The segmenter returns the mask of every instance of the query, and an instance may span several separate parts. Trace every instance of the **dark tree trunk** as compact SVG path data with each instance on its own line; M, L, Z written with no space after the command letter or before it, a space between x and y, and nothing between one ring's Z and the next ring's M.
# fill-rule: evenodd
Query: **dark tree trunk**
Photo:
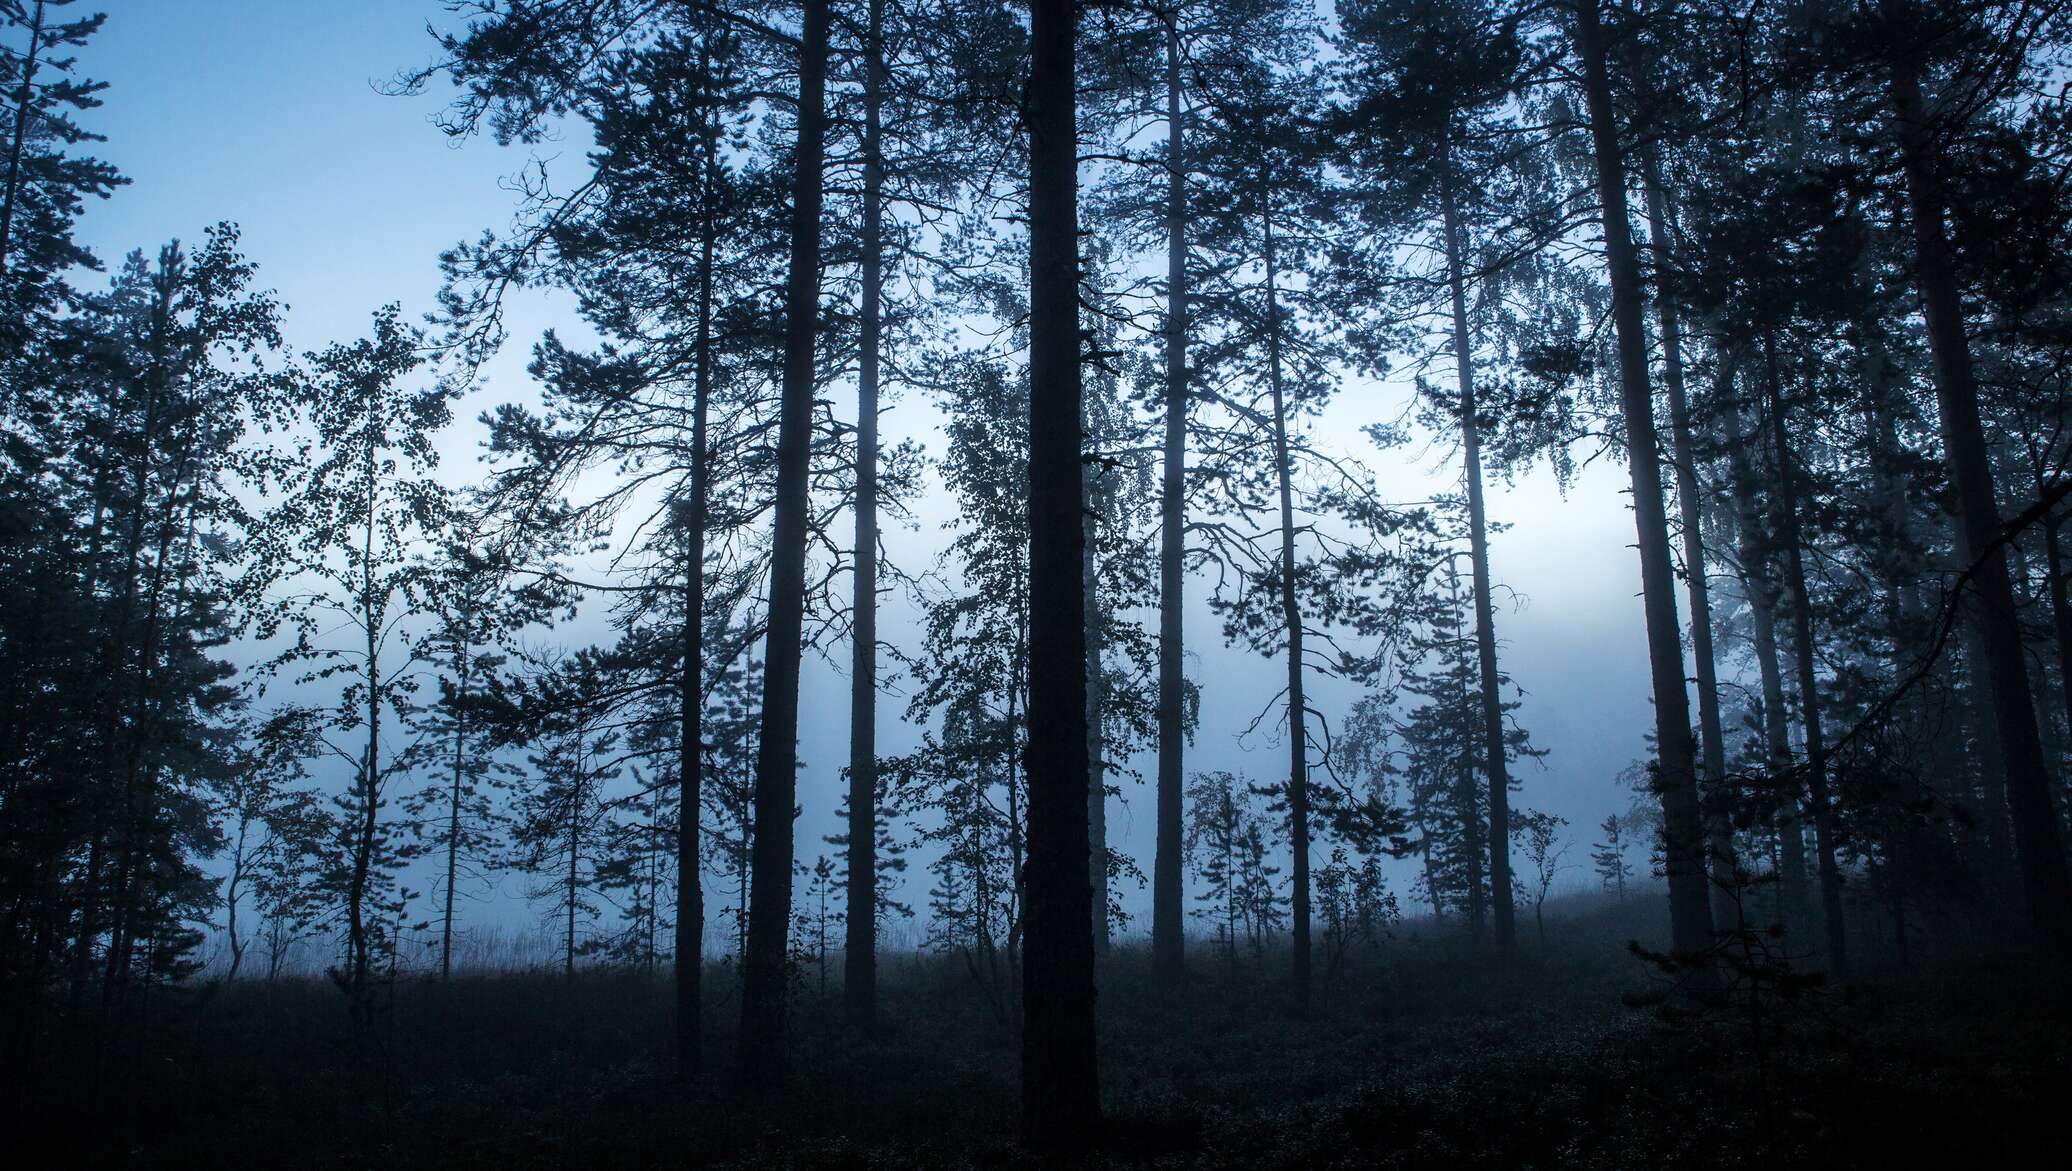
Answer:
M1976 623L1969 623L1964 633L1964 659L1967 683L1964 707L1975 759L1975 784L1966 796L1975 811L1976 848L1982 852L1981 866L1995 894L2013 896L2015 876L2006 780L2007 766L1991 696L1990 675L1983 638Z
M1083 525L1082 583L1088 617L1087 638L1086 728L1088 763L1087 808L1089 831L1088 875L1093 909L1093 935L1097 956L1106 956L1110 947L1108 856L1105 810L1106 794L1102 708L1102 615L1098 592L1098 562L1096 552L1096 527L1099 517L1100 469L1090 460L1083 465L1087 488Z
M828 0L805 0L799 63L798 138L794 161L784 353L764 663L764 698L756 767L749 923L743 967L743 996L738 1058L745 1080L767 1086L781 1076L786 1064L787 960L792 881L800 678L809 500L809 469L818 306L825 118L824 97L829 35Z
M1942 436L1959 508L1958 550L1970 572L1969 613L1979 637L2004 768L2005 791L2028 910L2039 941L2055 952L2072 951L2072 890L2040 738L2006 558L1961 300L1943 222L1944 203L1937 176L1936 135L1923 102L1916 65L1904 60L1894 67L1891 91L1913 225L1915 274L1930 343Z
M1072 0L1037 0L1031 6L1032 65L1023 109L1029 136L1030 343L1029 602L1028 834L1025 881L1021 1106L1024 1137L1034 1146L1049 1149L1081 1146L1092 1140L1101 1114L1095 1057L1095 997L1091 891L1088 882L1086 683L1087 610L1083 587L1081 387L1078 288L1075 6Z
M375 552L376 495L380 481L374 440L370 439L365 472L368 482L361 610L366 642L366 712L367 728L360 797L348 890L348 955L347 990L354 1021L363 1027L369 1024L370 940L365 918L365 900L370 884L377 841L380 784L380 717L383 692L379 654L382 619L376 600L372 566Z
M1757 495L1757 472L1744 445L1739 402L1730 393L1722 398L1722 426L1729 459L1743 588L1751 610L1752 644L1758 666L1766 762L1773 775L1789 770L1792 757L1780 652L1775 631L1779 589L1770 575ZM1802 924L1807 905L1803 836L1799 823L1796 793L1777 794L1777 816L1780 919L1788 928Z
M1442 199L1464 455L1464 478L1469 515L1470 556L1488 794L1490 885L1496 950L1501 959L1511 960L1516 954L1515 917L1509 849L1509 781L1494 628L1478 419L1479 411L1472 367L1472 344L1467 315L1462 237L1449 160L1442 161Z
M575 784L569 810L567 886L564 979L573 979L575 966L581 836L585 778L584 748L584 734L578 730L575 760Z
M456 680L454 712L453 746L454 758L450 784L440 951L440 979L450 981L458 853L465 771L467 690L470 682L471 657L463 636L455 638L454 651Z
M1162 464L1157 730L1156 850L1154 863L1152 945L1154 970L1168 983L1180 980L1184 962L1183 850L1184 722L1183 612L1187 371L1186 218L1183 110L1177 14L1168 15L1166 46L1168 147L1167 206L1167 317L1165 325L1165 392Z
M1465 869L1464 912L1472 944L1479 952L1488 931L1489 892L1484 865L1487 854L1486 827L1480 808L1479 791L1471 759L1473 732L1468 739L1457 744L1455 798L1460 817L1459 846ZM1456 557L1445 560L1446 594L1455 630L1465 627ZM1473 689L1472 669L1464 658L1455 657L1453 674L1456 692L1464 696Z
M105 900L110 917L109 944L104 961L103 1004L113 995L115 976L128 961L125 954L128 908L129 865L133 857L135 764L141 743L131 726L129 766L119 786L113 780L116 767L112 754L95 759L96 771L107 770L92 783L91 842L83 892L79 944L71 962L70 1016L76 1018L84 997L93 946L102 931L97 917ZM129 513L122 542L123 567L102 658L104 685L96 706L97 744L111 747L121 738L122 710L134 689L135 676L130 669L145 536L144 525L150 466L147 459L130 459ZM151 332L151 369L161 371L168 367L171 284L159 288ZM148 379L140 429L148 446L157 437L165 391L163 376ZM103 896L103 870L112 861L114 868ZM111 401L110 422L115 420Z
M1726 808L1726 756L1720 707L1707 560L1702 531L1702 494L1683 364L1681 322L1675 300L1667 293L1664 275L1670 268L1673 254L1665 196L1652 149L1643 156L1649 236L1657 270L1657 309L1664 359L1665 390L1671 417L1672 453L1680 519L1698 704L1703 793L1714 807L1705 814L1713 924L1722 929L1739 921L1740 909L1732 824ZM1719 356L1725 382L1730 386L1735 355L1723 351Z
M854 557L855 563L852 646L848 846L844 966L844 1008L851 1024L868 1029L875 1024L877 927L876 855L877 809L877 760L876 756L878 519L877 501L879 385L882 314L883 171L880 105L884 65L883 0L869 0L865 52L860 350L858 357L858 396Z
M1835 827L1826 778L1826 753L1819 705L1814 632L1799 516L1799 474L1790 443L1773 338L1764 337L1770 429L1775 459L1780 537L1785 553L1786 578L1791 596L1797 688L1806 753L1806 794L1814 825L1816 865L1821 901L1827 975L1836 983L1846 983L1849 978Z
M702 980L705 913L702 874L702 812L704 681L705 540L710 496L709 420L712 388L712 308L716 227L713 222L714 164L719 152L716 116L708 110L702 130L701 231L697 272L697 314L693 395L691 493L684 521L682 660L679 673L678 816L676 851L677 910L673 945L676 1068L679 1079L693 1078L702 1066ZM701 74L709 69L709 41L701 47Z
M1312 978L1309 798L1303 656L1303 623L1296 587L1296 554L1291 460L1282 372L1281 329L1277 290L1277 264L1270 193L1261 192L1269 387L1273 406L1273 445L1280 524L1279 591L1286 638L1286 674L1289 750L1287 793L1291 857L1291 937L1293 997L1297 1012L1306 1012L1310 1001Z
M2072 730L2072 590L2068 590L2067 568L2064 559L2062 534L2067 518L2061 514L2046 521L2046 565L2049 577L2048 590L2059 670L2060 697L2064 704L2067 730Z
M1694 957L1710 947L1713 927L1707 889L1704 834L1695 778L1688 706L1650 384L1639 272L1628 219L1625 158L1618 136L1597 0L1578 0L1575 27L1594 149L1618 351L1623 407L1640 558L1658 741L1658 774L1655 779L1663 810L1665 863L1670 895L1672 949Z

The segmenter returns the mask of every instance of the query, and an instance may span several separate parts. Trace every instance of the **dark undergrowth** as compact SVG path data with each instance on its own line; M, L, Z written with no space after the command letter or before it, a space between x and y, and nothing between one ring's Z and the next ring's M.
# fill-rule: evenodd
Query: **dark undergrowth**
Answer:
M1091 1166L1301 1168L1971 1167L2013 1164L2057 1143L2059 1106L2072 1088L2061 982L2024 957L1937 957L1907 971L1872 968L1847 997L1827 990L1696 1014L1644 1006L1660 977L1622 944L1663 914L1653 899L1570 912L1508 970L1495 972L1449 933L1410 931L1331 961L1307 1016L1290 1013L1277 957L1226 959L1197 942L1184 989L1159 987L1142 952L1119 948L1102 970L1102 1067L1109 1124ZM887 961L883 1028L866 1040L841 1027L813 981L802 984L786 1091L752 1103L729 1091L733 1023L722 1007L706 1023L711 1075L684 1087L670 1073L667 981L642 973L523 974L394 984L369 1031L354 1030L336 989L313 980L167 990L120 1043L77 1039L9 1089L14 1166L178 1168L1007 1168L1045 1165L1013 1143L1018 1091L1016 1037L961 962L910 958ZM716 966L707 986L723 1005L731 978Z

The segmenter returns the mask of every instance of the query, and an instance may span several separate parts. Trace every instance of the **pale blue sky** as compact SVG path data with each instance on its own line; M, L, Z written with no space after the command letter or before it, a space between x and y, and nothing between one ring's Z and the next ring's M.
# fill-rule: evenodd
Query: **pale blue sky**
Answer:
M526 156L479 139L456 147L429 123L444 97L388 98L374 87L431 53L424 24L447 19L434 0L103 0L108 27L82 56L86 74L110 82L106 106L84 120L110 139L100 150L134 181L88 213L79 235L111 265L132 247L153 248L171 236L193 239L217 219L236 220L266 285L291 306L286 332L298 351L359 334L375 306L395 299L414 317L432 306L439 250L508 220L512 198L499 184ZM1651 725L1631 515L1625 505L1623 467L1594 465L1565 501L1543 473L1492 495L1491 516L1515 525L1493 545L1495 575L1530 603L1498 610L1506 669L1528 693L1519 717L1550 754L1546 768L1524 767L1522 804L1563 814L1581 839L1631 800L1613 778L1643 747L1642 732ZM1187 625L1206 706L1190 767L1239 769L1263 778L1283 767L1275 737L1235 735L1279 685L1279 666L1217 646L1214 619L1197 611ZM823 661L809 659L804 700L801 855L810 862L831 823L839 765L846 757L846 681ZM493 401L530 396L523 372L525 346L547 324L571 324L549 301L524 302L513 318L514 347L489 368L487 386L458 412L466 420ZM1412 499L1457 474L1442 451L1419 448L1393 454L1384 479ZM1357 424L1400 411L1400 386L1350 386L1329 417L1353 446ZM1138 786L1109 815L1117 843L1149 870L1152 835L1150 792ZM907 405L887 419L887 431L934 438L931 414ZM905 700L888 696L881 739L886 752L905 748L912 734L895 724ZM450 475L470 472L472 436L465 427L443 444ZM919 561L941 545L939 532L896 537L895 551ZM1316 702L1335 717L1351 697L1345 689L1322 683ZM581 145L547 145L569 172L581 163ZM884 632L890 640L911 636L897 607ZM1131 890L1129 908L1148 913L1148 897Z

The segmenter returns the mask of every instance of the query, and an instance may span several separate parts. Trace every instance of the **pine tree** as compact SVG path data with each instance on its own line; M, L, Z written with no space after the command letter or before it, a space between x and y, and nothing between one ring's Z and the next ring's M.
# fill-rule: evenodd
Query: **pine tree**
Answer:
M0 33L10 41L0 63L0 91L6 94L4 186L0 186L0 334L11 353L20 353L39 332L33 319L73 302L75 294L62 278L73 266L100 267L90 252L74 241L71 228L89 198L105 198L128 180L111 165L73 150L105 139L75 122L75 116L98 107L106 85L78 75L78 58L67 51L83 49L105 24L105 13L65 20L62 13L77 0L7 0L0 4Z
M1489 370L1477 371L1475 317L1487 332L1511 285L1532 285L1529 259L1562 225L1548 182L1545 140L1518 128L1509 113L1524 89L1529 67L1517 20L1497 4L1402 0L1349 6L1343 14L1350 106L1337 117L1353 130L1354 199L1377 240L1357 266L1381 270L1353 275L1395 290L1395 318L1447 318L1444 347L1451 357L1457 389L1435 413L1461 436L1470 573L1487 776L1492 919L1498 956L1508 959L1515 951L1509 846L1509 794L1485 503L1484 443L1495 439L1499 458L1510 453L1496 432L1505 411L1487 385ZM1431 238L1438 265L1401 272L1405 238ZM1443 310L1429 291L1444 290Z
M1110 173L1088 199L1087 218L1131 239L1158 240L1164 247L1163 284L1118 298L1118 307L1134 295L1163 297L1163 318L1156 325L1162 352L1158 370L1145 372L1162 423L1159 482L1156 852L1153 877L1153 948L1156 965L1166 980L1179 980L1184 966L1184 842L1185 746L1197 697L1184 672L1184 601L1191 485L1187 465L1194 372L1189 363L1191 301L1212 270L1196 255L1190 189L1199 185L1205 167L1213 167L1214 144L1195 142L1194 123L1206 92L1260 44L1284 40L1287 7L1278 0L1213 3L1180 0L1151 9L1142 24L1107 25L1093 64L1110 83L1115 108L1099 110L1093 117L1115 123L1109 134L1124 143L1147 131L1163 131L1157 153Z
M1468 630L1458 572L1450 561L1445 571L1446 592L1431 602L1421 630L1407 643L1400 691L1424 701L1389 719L1390 729L1382 733L1399 746L1400 763L1392 765L1384 784L1403 791L1386 793L1389 804L1401 804L1413 835L1398 850L1420 854L1423 864L1423 886L1437 918L1454 911L1465 916L1473 939L1482 940L1492 900L1486 863L1491 822L1487 792L1477 779L1490 775L1483 756L1488 750L1477 677L1480 659ZM1522 728L1507 725L1503 747L1508 759L1540 757ZM1509 700L1501 708L1507 723L1521 701Z
M1315 34L1310 22L1284 11L1285 20L1203 98L1196 157L1204 159L1193 246L1218 275L1190 292L1201 378L1215 393L1198 392L1193 404L1199 467L1215 519L1196 522L1201 558L1222 568L1209 604L1223 617L1225 638L1281 660L1287 679L1273 705L1282 711L1289 768L1281 805L1291 835L1291 989L1299 1011L1311 986L1310 862L1319 804L1312 772L1321 743L1305 689L1315 670L1357 676L1371 660L1343 645L1346 638L1376 635L1389 625L1396 575L1410 560L1389 547L1390 538L1417 532L1419 517L1383 506L1367 475L1352 461L1323 457L1306 430L1337 387L1346 307L1313 278L1336 231L1321 187L1325 177L1314 121L1317 76L1277 65L1303 52Z
M1945 457L1959 501L1958 549L1973 594L1969 613L1982 647L2024 890L2035 931L2045 945L2060 952L2072 949L2072 884L2044 761L2004 551L1996 489L1981 423L1973 355L1944 221L1949 199L1937 170L1943 145L1966 132L1962 112L1971 102L1929 104L1924 79L1952 49L1982 43L1987 52L2018 46L2030 32L2018 16L2012 26L1997 24L1995 6L1964 4L1950 11L1895 0L1879 5L1873 43L1890 49L1887 96L1892 107L1891 131L1901 153L1913 236L1913 272L1927 326ZM1995 70L1974 75L1997 78L2019 76Z
M253 523L245 504L264 467L248 432L279 422L283 386L267 366L278 341L279 307L250 288L255 269L239 251L236 229L218 224L197 250L167 244L152 263L133 252L105 294L86 299L57 346L35 354L46 389L10 403L30 410L10 417L6 487L15 564L35 591L20 618L40 624L71 620L71 630L12 629L4 648L25 674L15 701L11 831L29 874L69 917L63 946L55 922L41 925L30 966L47 973L62 954L70 1022L79 1022L98 958L102 1008L118 1007L134 973L149 981L189 965L186 923L209 917L215 901L197 863L222 845L208 808L236 747L226 733L248 698L228 685L233 670L218 654L237 629L236 578L247 564L243 542ZM69 694L31 699L41 678L62 684Z
M606 790L621 772L617 761L621 740L602 702L615 689L610 674L616 664L592 648L543 665L527 696L528 724L544 732L545 745L527 757L532 773L514 800L511 865L530 877L529 896L547 901L562 940L563 975L573 977L577 956L601 949L597 937L584 937L584 925L599 918L598 893L604 882L612 820L612 799Z
M1607 817L1600 827L1601 839L1593 847L1591 856L1593 865L1604 889L1613 891L1618 899L1623 902L1626 892L1626 881L1631 869L1626 856L1625 823L1615 814Z
M1215 923L1215 940L1231 965L1235 967L1239 910L1239 851L1252 823L1250 784L1226 771L1197 773L1188 791L1189 824L1186 840L1189 861L1204 889L1196 896L1201 905L1193 913Z
M545 616L541 611L559 600L551 590L513 588L507 565L469 546L459 530L442 545L427 583L423 604L434 622L423 637L422 658L438 665L438 697L416 709L411 722L421 738L418 765L429 775L425 787L407 796L405 806L423 839L422 851L436 858L442 874L435 888L439 903L439 978L450 979L458 892L463 868L489 862L499 827L496 794L504 773L494 755L494 729L482 710L508 657L499 650L522 627Z

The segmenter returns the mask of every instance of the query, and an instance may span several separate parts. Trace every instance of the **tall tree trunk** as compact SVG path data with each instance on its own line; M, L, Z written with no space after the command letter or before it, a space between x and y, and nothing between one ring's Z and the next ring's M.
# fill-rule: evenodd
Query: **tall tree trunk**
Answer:
M1487 852L1486 829L1473 761L1475 731L1467 731L1459 743L1454 765L1457 773L1454 784L1456 805L1460 819L1460 851L1465 865L1464 911L1471 941L1477 951L1481 950L1488 927L1489 889L1483 864ZM1456 640L1449 645L1455 694L1465 696L1474 691L1476 667L1468 661L1462 641ZM1456 557L1445 560L1446 594L1453 631L1465 629L1465 625Z
M1878 513L1878 552L1875 560L1884 594L1888 661L1895 680L1902 678L1910 668L1908 658L1919 613L1919 601L1915 580L1919 570L1913 559L1909 535L1911 510L1896 419L1900 396L1876 321L1867 319L1859 327L1865 339L1864 376L1873 478L1882 505Z
M1663 810L1665 867L1669 886L1673 951L1695 957L1711 946L1713 928L1706 878L1704 834L1694 771L1689 715L1654 420L1639 272L1631 235L1626 196L1626 170L1615 118L1597 0L1577 0L1575 25L1594 149L1618 351L1622 398L1640 559L1658 743L1658 774L1655 779ZM1708 966L1698 978L1697 992L1708 994Z
M2072 951L2072 887L2042 749L2007 564L1962 305L1943 221L1945 206L1937 175L1936 131L1923 104L1917 65L1904 59L1894 67L1891 92L1914 232L1916 281L1929 337L1943 442L1960 511L1958 550L1971 575L1969 611L1984 652L1988 689L2003 757L2006 794L2029 914L2040 943L2056 952Z
M1479 408L1473 376L1473 349L1467 314L1462 235L1450 159L1442 160L1441 186L1464 457L1464 479L1469 515L1470 556L1486 773L1488 780L1489 869L1495 943L1499 958L1508 961L1516 955L1515 916L1509 848L1509 780L1494 629L1478 416Z
M861 295L859 343L850 744L845 942L843 968L845 1012L850 1024L867 1029L875 1024L877 927L876 852L877 812L876 700L877 696L878 446L879 382L882 320L883 180L881 101L884 65L883 0L869 0L865 35Z
M1006 951L1010 965L1019 964L1024 927L1023 912L1027 892L1026 847L1021 802L1024 790L1021 763L1016 757L1015 731L1022 726L1022 697L1024 680L1010 677L1004 725L1007 737L1004 763L1008 804L1005 832L1010 864L1008 929ZM1018 663L1027 661L1027 631L1018 621L1011 660Z
M1728 385L1722 400L1722 427L1729 459L1743 587L1751 612L1752 644L1758 666L1766 762L1773 775L1789 770L1792 760L1788 714L1776 628L1779 589L1770 574L1757 492L1758 474L1744 445L1740 406ZM1778 794L1779 880L1780 920L1789 928L1803 923L1807 902L1803 836L1799 821L1796 794Z
M1463 853L1466 859L1466 912L1471 940L1478 952L1483 947L1488 917L1489 888L1483 866L1486 844L1483 839L1486 832L1478 812L1476 776L1469 762L1464 756L1458 766L1457 789L1463 821Z
M567 897L565 907L565 955L564 978L570 980L574 977L578 904L581 823L584 788L584 734L578 730L575 760L575 784L570 804L568 842Z
M1871 470L1879 500L1876 551L1872 560L1883 594L1887 665L1894 682L1906 677L1913 665L1914 634L1920 622L1915 566L1908 535L1911 510L1895 416L1898 396L1882 330L1874 314L1867 313L1859 323ZM1910 878L1920 868L1930 833L1910 819L1901 819L1884 833L1885 855L1882 867L1900 967L1910 966L1910 953L1906 902ZM1890 778L1891 798L1915 808L1948 802L1944 779L1951 771L1946 738L1938 728L1928 741L1925 761L1908 776ZM1928 714L1918 693L1907 698L1899 710L1900 717L1918 725ZM1868 292L1872 286L1868 251L1857 260L1858 287Z
M1813 821L1828 977L1845 984L1849 977L1835 826L1826 777L1826 753L1820 712L1811 601L1806 575L1799 512L1799 472L1789 438L1773 337L1764 336L1769 419L1776 469L1780 537L1785 549L1786 580L1791 595L1798 694L1807 765L1805 789Z
M189 617L184 602L169 615L165 601L175 535L184 532L191 555L194 537L193 498L183 491L192 468L193 443L191 430L177 445L172 474L164 482L145 596L143 636L130 677L136 712L129 737L123 788L127 830L120 877L116 885L119 895L104 1001L111 999L127 979L134 940L130 916L145 909L129 897L131 878L145 884L153 867L150 858L137 856L143 850L144 824L161 816L162 804L157 795L159 767L146 761L146 751L166 710L167 698L156 685L162 637L169 626L176 627Z
M1282 370L1281 331L1277 289L1277 262L1270 191L1261 190L1269 387L1273 412L1273 444L1280 525L1279 593L1286 638L1286 673L1289 755L1287 794L1291 856L1291 938L1293 995L1296 1011L1307 1012L1312 985L1309 797L1303 659L1303 624L1296 587L1296 555L1291 458Z
M73 782L88 790L87 825L88 857L79 890L79 918L75 945L67 964L68 987L66 1017L68 1027L78 1020L83 1003L94 947L99 934L98 897L105 857L107 830L107 787L89 760L82 759L72 763L77 772ZM110 533L111 461L102 461L93 478L94 509L87 546L85 576L80 595L92 603L96 597L102 573L103 550ZM110 437L115 434L117 412L113 390L104 395L104 424Z
M2048 591L2059 668L2060 698L2064 703L2067 732L2072 734L2072 591L2068 591L2067 567L2064 559L2062 531L2067 521L2066 515L2057 515L2046 520L2046 564L2049 578Z
M2050 649L2034 630L2025 632L2025 647L2028 653L2027 661L2035 662L2039 679L2033 686L2037 723L2045 760L2055 773L2055 763L2063 758L2064 752L2056 727L2048 677L2043 668L2043 662ZM2020 541L2009 544L2013 586L2018 611L2037 608L2049 614L2050 598L2047 578L2040 578L2032 562L2028 546ZM2037 521L2046 542L2050 539L2050 517L2046 514Z
M172 281L156 282L141 428L145 452L130 460L130 510L123 539L123 565L114 616L103 652L103 691L96 704L97 745L108 748L119 740L125 692L133 689L136 676L130 670L143 551L152 444L156 442L165 394L172 311ZM130 765L117 792L119 811L111 813L107 794L115 767L112 755L95 759L95 767L109 771L94 784L91 806L92 839L83 894L79 944L72 961L70 999L73 1017L82 1002L93 945L100 935L101 875L112 853L115 871L109 884L110 942L104 965L103 1003L113 995L113 980L125 958L129 870L134 851L134 751L140 743L133 712Z
M455 639L454 651L456 678L454 717L453 770L450 784L440 951L440 979L450 982L458 851L465 772L466 708L471 659L463 636Z
M1034 0L1031 6L1032 61L1023 110L1029 137L1030 350L1029 586L1029 712L1026 755L1028 793L1021 1103L1024 1136L1039 1148L1074 1147L1091 1141L1100 1116L1095 1049L1095 997L1091 891L1088 882L1086 687L1087 608L1081 573L1082 457L1077 216L1076 25L1074 0Z
M1099 521L1100 468L1090 460L1082 466L1087 483L1083 525L1082 582L1087 611L1086 724L1088 763L1087 808L1089 831L1088 876L1093 907L1093 935L1097 957L1107 955L1110 945L1107 830L1105 812L1106 788L1102 718L1103 692L1103 663L1102 614L1098 592L1098 564L1096 550L1096 527Z
M2012 897L2017 879L2014 873L2006 781L2007 767L1990 693L1990 680L1983 640L1976 623L1966 623L1962 648L1966 681L1962 709L1972 748L1974 774L1965 800L1975 814L1973 847L1993 894Z
M673 945L676 1068L679 1079L695 1077L702 1063L702 973L705 918L701 829L703 772L705 541L710 492L709 414L712 389L712 306L716 228L713 222L714 175L718 151L718 129L715 114L708 109L702 129L701 226L697 272L697 311L693 397L691 491L684 527L682 659L679 672L678 819L676 850L677 909ZM709 37L700 44L701 74L709 75Z
M786 1066L787 960L792 888L800 672L802 649L815 353L818 307L825 122L824 99L829 37L828 0L805 0L800 56L797 143L794 161L785 339L764 663L764 698L755 779L751 888L738 1059L746 1081L773 1084Z
M365 920L365 902L370 883L377 840L380 780L380 719L382 691L379 650L383 617L376 593L373 571L379 475L375 440L370 437L365 472L368 481L361 606L361 616L366 638L366 710L367 730L360 806L348 893L349 943L347 988L355 1021L363 1027L370 1023L367 1017L371 958L369 935Z
M1664 385L1671 417L1672 455L1681 526L1698 705L1703 793L1714 807L1705 817L1712 910L1715 927L1724 928L1739 921L1738 880L1731 819L1728 812L1726 755L1720 706L1707 559L1702 530L1702 495L1682 353L1682 325L1675 300L1666 292L1663 275L1671 266L1674 246L1669 234L1667 204L1654 151L1648 148L1642 155L1650 243L1658 272L1656 306L1664 358ZM1724 350L1719 356L1724 378L1730 386L1736 354Z
M1184 571L1187 295L1187 253L1183 110L1177 12L1167 15L1166 44L1168 158L1166 223L1167 229L1167 315L1165 325L1165 392L1162 461L1157 726L1158 745L1152 939L1153 965L1158 975L1170 984L1180 979L1184 963L1183 848L1184 730L1183 597Z
M226 982L234 981L240 969L248 941L241 940L238 931L238 908L248 864L247 844L250 821L249 813L241 811L236 835L232 846L231 865L225 886L226 926L226 939L230 954L230 962L224 978Z

